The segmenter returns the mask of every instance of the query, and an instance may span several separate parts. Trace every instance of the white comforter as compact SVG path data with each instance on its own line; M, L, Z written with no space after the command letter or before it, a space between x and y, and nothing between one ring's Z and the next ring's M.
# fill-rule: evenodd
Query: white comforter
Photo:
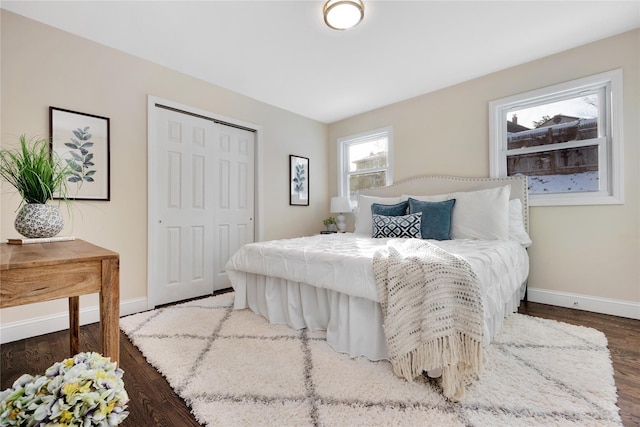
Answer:
M379 302L373 273L372 260L375 251L386 244L389 239L376 239L360 234L346 233L270 241L249 244L242 247L227 263L226 268L230 273L237 271L282 278L340 292L345 294ZM478 276L484 306L485 318L495 313L499 306L509 299L527 278L529 266L526 250L515 241L487 241L462 239L464 240L430 241L445 250L458 255L468 261Z

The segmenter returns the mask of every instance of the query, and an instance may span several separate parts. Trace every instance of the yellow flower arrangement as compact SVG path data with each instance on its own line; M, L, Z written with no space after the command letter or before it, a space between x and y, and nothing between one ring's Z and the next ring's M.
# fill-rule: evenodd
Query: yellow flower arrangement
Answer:
M0 425L5 426L47 427L60 426L72 427L107 426L117 426L129 415L126 410L129 399L122 380L123 371L115 363L97 353L80 353L74 357L56 363L47 369L44 376L23 375L14 383L13 387L0 393Z

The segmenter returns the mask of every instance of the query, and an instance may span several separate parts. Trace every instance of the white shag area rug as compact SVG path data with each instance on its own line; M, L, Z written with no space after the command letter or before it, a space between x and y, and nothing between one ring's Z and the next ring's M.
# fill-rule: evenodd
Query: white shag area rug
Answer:
M410 426L621 426L612 366L605 336L597 330L518 314L510 315L487 352L487 362L480 379L468 388L465 399L457 404L442 397L437 381L420 378L412 384L395 376L387 361L373 362L363 358L353 359L332 349L324 340L324 333L292 329L285 325L271 325L262 317L248 310L233 310L233 292L125 317L120 320L121 328L155 368L166 377L171 386L186 401L195 417L201 424L211 426L370 426L385 425Z

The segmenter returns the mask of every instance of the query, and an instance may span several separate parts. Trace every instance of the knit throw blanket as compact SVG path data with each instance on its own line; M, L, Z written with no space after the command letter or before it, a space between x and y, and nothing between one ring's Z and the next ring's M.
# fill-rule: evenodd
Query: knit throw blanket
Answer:
M453 400L463 399L466 385L477 378L482 369L484 356L482 343L483 327L483 308L477 278L467 261L423 240L413 239L393 239L388 242L385 248L378 250L373 256L373 269L384 319L384 327L391 364L396 375L411 381L423 372L442 368L442 389L445 396Z

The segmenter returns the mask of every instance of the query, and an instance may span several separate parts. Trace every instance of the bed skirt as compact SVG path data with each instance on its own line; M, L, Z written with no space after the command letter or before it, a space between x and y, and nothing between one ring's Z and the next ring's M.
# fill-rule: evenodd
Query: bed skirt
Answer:
M388 352L383 327L383 316L379 303L367 299L284 279L229 270L228 274L235 292L234 309L248 308L266 318L271 324L286 324L294 329L325 330L327 343L336 351L348 354L352 357L363 356L374 361L388 359ZM517 311L521 299L524 295L525 283L511 297L508 301L504 301L494 313L484 313L484 325L483 330L484 344L488 345L501 327L505 316Z

